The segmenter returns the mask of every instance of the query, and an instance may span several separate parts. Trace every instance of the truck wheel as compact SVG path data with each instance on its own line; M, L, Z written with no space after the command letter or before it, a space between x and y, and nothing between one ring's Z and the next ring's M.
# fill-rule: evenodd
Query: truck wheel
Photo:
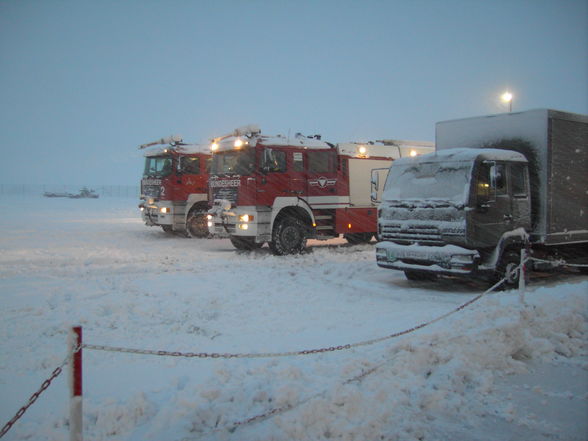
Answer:
M186 222L186 229L188 237L196 238L200 238L207 237L209 233L207 225L206 212L201 210L192 210L188 215Z
M373 237L374 233L346 233L348 234L344 234L344 238L346 239L348 243L352 245L369 243Z
M306 245L306 229L303 223L299 220L293 217L285 217L280 220L277 223L274 227L272 235L272 240L269 244L271 250L273 254L278 255L298 254L302 252Z
M256 243L254 237L240 237L230 236L230 240L232 244L236 249L244 251L251 251L262 247L264 243Z
M521 271L519 267L520 263L520 252L509 250L504 252L500 259L496 268L494 279L494 283L495 283L503 279L506 279L502 285L503 289L513 289L518 288Z
M437 275L434 273L424 271L412 270L405 270L404 273L406 278L411 281L434 281L437 279Z

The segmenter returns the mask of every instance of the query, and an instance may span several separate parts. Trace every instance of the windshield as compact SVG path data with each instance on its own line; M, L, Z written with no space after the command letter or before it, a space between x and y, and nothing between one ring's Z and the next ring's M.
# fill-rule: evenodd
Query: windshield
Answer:
M155 177L163 177L167 176L171 174L172 168L172 158L168 156L166 157L163 156L159 157L147 157L145 163L144 176Z
M252 174L255 168L255 149L243 149L245 150L223 152L215 153L212 160L211 173L217 175L229 174L242 175L248 175Z
M449 201L462 204L466 202L470 181L471 171L473 163L468 161L449 161L445 162L429 162L423 163L415 162L394 164L391 168L385 185L383 198L387 201L413 199L423 200L436 200Z

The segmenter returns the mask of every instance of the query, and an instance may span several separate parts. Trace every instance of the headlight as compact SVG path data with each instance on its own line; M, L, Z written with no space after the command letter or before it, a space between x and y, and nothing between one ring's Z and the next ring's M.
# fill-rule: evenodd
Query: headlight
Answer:
M377 260L387 260L388 254L387 255L387 250L384 248L376 248L376 256Z
M206 218L207 218L208 221L212 221L213 217L211 214L207 214Z
M242 222L249 222L253 221L254 217L253 215L244 214L239 216L239 221Z
M165 213L163 214L170 213L170 211L171 211L169 207L161 207L160 209L160 213Z
M238 227L239 229L244 230L248 230L248 224L239 224Z

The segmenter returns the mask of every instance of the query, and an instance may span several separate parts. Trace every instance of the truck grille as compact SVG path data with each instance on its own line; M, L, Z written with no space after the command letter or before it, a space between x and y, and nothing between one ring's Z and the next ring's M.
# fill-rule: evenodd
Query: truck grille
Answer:
M383 240L392 241L401 244L419 243L425 245L443 245L443 241L441 235L437 226L433 225L411 225L396 223L391 223L383 225L380 235Z
M157 185L143 185L142 188L142 195L146 197L157 198L161 197L160 196L160 192L161 186Z
M213 200L220 199L227 200L236 205L237 201L238 191L238 187L213 187L212 193L213 197Z

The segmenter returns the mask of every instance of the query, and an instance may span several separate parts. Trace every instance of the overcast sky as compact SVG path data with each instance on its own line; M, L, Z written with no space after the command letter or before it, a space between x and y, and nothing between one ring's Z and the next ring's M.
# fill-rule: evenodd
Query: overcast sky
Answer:
M0 183L69 184L138 184L143 161L137 145L176 133L189 142L202 142L246 124L257 123L265 134L289 133L320 134L328 141L360 141L389 138L433 141L436 121L504 112L507 108L498 98L507 88L514 94L513 111L548 108L588 114L588 0L472 0L334 1L194 0L62 1L0 0L0 145L3 156L0 167Z

